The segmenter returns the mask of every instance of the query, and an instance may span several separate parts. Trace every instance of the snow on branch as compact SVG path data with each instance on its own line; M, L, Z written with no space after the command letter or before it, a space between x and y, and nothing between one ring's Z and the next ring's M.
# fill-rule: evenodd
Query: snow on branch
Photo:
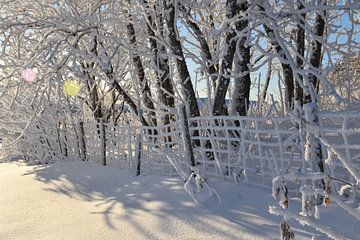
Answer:
M359 171L355 169L355 167L349 162L350 158L349 160L347 159L334 148L326 139L321 137L320 139L323 144L327 147L335 154L339 157L338 158L345 167L349 172L355 179L356 181L356 185L360 186L360 175Z
M294 219L304 226L306 225L314 228L318 231L324 234L330 238L337 240L351 240L343 236L323 225L310 219L307 217L292 213L291 211L282 209L274 206L270 206L268 211L272 214L279 216L283 216L287 219Z

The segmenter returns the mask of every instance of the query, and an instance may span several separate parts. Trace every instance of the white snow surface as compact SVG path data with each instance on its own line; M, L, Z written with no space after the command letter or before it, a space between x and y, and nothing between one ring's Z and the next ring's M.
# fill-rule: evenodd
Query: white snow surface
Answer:
M101 239L207 239L279 239L279 225L281 218L268 213L269 205L276 205L276 201L272 199L270 191L257 188L242 184L238 184L222 181L210 182L220 195L223 202L219 203L215 197L209 199L202 205L196 205L185 191L183 187L184 183L178 178L151 175L136 177L129 171L123 170L86 163L73 162L71 163L60 163L42 166L32 166L16 163L0 163L0 240L78 239L94 240ZM321 217L330 218L336 214L335 226L341 224L342 231L351 237L360 235L356 221L344 223L338 208L333 207L325 212ZM290 221L290 225L295 231L296 239L311 239L313 231Z

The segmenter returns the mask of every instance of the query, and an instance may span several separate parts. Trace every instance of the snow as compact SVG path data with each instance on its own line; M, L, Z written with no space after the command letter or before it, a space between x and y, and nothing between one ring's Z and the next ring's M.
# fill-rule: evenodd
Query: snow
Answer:
M281 218L268 213L269 205L275 204L270 192L266 190L245 185L221 181L211 182L222 199L220 204L214 195L200 206L194 203L188 193L184 191L183 181L178 178L152 175L135 177L130 171L96 165L89 163L71 162L40 166L32 166L16 163L0 163L0 239L12 240L33 239L173 239L278 239L279 233L279 223ZM296 239L310 239L313 230L304 228L294 222L289 222L295 233ZM350 222L342 227L341 233L351 234L350 237L360 233L355 222ZM322 218L327 219L330 213L336 214L338 219L343 221L345 215L340 213L337 207L333 206L329 211L322 210ZM338 225L334 221L333 226Z

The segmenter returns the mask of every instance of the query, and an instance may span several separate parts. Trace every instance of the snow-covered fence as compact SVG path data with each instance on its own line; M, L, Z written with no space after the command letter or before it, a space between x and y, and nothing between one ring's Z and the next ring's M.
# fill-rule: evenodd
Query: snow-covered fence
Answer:
M205 175L220 177L242 181L271 188L271 178L283 172L291 170L297 171L304 166L300 154L295 152L286 144L294 133L289 118L269 118L222 116L218 117L203 117L189 118L189 128L194 146L193 150L197 166ZM126 126L115 126L109 123L95 122L87 122L83 124L84 128L86 159L101 164L103 160L103 141L106 141L106 161L107 165L119 167L131 166L136 168L136 135L140 134L141 148L141 174L155 173L165 175L175 175L176 171L169 161L169 157L185 165L189 164L186 159L183 141L183 130L178 120L177 121L167 125L154 127ZM79 139L80 125L78 118L73 125L67 127L68 159L81 159L81 137ZM105 130L105 137L103 138L101 132L103 126Z
M85 160L103 164L105 160L106 165L123 168L129 166L135 158L135 136L143 131L143 128L139 126L117 126L113 124L100 121L88 121L83 123L84 133L82 140L82 136L79 132L82 120L77 118L72 125L68 126L66 131L61 132L63 143L62 145L67 146L67 153L66 158L70 160L79 159L83 159L81 156L85 154ZM85 148L80 146L83 140L85 144Z
M313 154L322 156L325 160L322 164L324 172L318 172L312 167L312 173L304 173L300 172L296 173L282 174L273 179L273 195L279 202L281 208L273 206L269 207L269 212L273 214L283 216L284 219L280 225L282 239L293 239L294 235L287 221L290 219L294 219L303 225L307 225L314 228L318 231L333 239L349 239L334 231L322 223L313 221L313 218L320 219L320 206L324 205L327 206L334 202L336 204L356 220L360 222L360 214L358 210L360 206L360 134L360 112L338 114L324 113L319 114L319 120L318 124L314 124L310 121L306 121L306 130L318 138L322 148L321 152L309 152L305 153L305 160L310 161ZM291 205L296 205L296 202L289 202L287 186L289 182L301 183L300 191L302 196L302 203L301 212L297 213L292 211L298 207L288 207Z
M226 178L234 178L237 182L241 179L246 182L267 187L270 187L271 179L275 176L292 170L297 171L303 168L303 162L300 153L294 151L289 142L296 133L296 129L293 129L289 118L273 117L258 117L218 116L216 117L199 117L190 119L190 125L193 132L198 131L198 136L193 136L193 140L197 140L200 144L194 148L195 156L200 169L206 174Z
M245 182L271 188L271 178L291 172L311 172L311 168L304 160L302 152L298 147L296 140L299 135L298 129L294 127L289 117L273 117L206 116L202 117L189 118L189 129L192 136L193 148L197 168L207 175ZM44 152L40 157L54 156L71 160L78 159L93 161L102 164L105 158L107 165L119 167L136 167L136 135L140 135L141 147L141 174L154 173L168 175L177 174L168 158L174 159L179 163L187 164L182 137L184 133L178 120L166 126L148 127L125 125L117 125L92 121L82 122L81 118L74 117L58 122L53 130L47 128L44 134L41 129L35 128L32 135L40 136L38 145L33 137L27 146L33 145L37 147L37 152ZM327 171L334 177L350 183L354 183L360 168L360 113L346 113L340 114L320 113L320 128L312 129L318 133L323 144L323 157L334 164L327 164ZM352 166L345 169L344 160ZM345 174L349 169L356 174ZM335 184L337 191L342 184ZM332 149L329 157L328 149Z
M360 198L360 112L330 113L321 112L319 116L319 124L311 125L305 120L306 127L296 128L290 117L266 117L212 116L188 118L188 123L195 163L195 167L190 166L186 148L188 140L184 141L184 127L179 120L167 125L154 127L124 125L118 126L110 123L96 122L82 122L82 118L57 119L51 128L43 121L34 122L33 127L24 136L22 149L27 150L23 153L33 159L51 160L64 159L71 160L80 159L122 168L131 167L137 172L139 164L138 157L140 152L140 174L180 175L188 184L186 189L190 189L191 179L199 176L214 177L244 182L271 189L272 179L278 179L275 189L283 189L283 203L290 206L287 210L275 207L270 207L270 212L311 225L315 222L311 220L313 214L317 216L318 205L335 203L356 219L360 219L359 211L353 210L359 206ZM321 142L325 173L313 172L311 164L306 161L304 131L311 131ZM298 203L287 198L287 192L296 192L302 195L302 214L291 212ZM316 228L331 237L339 238L336 233L327 231L327 227L317 223ZM326 193L321 187L312 185L315 180L322 180L329 183ZM287 222L282 222L283 229L291 229ZM315 213L311 213L309 206L314 206Z
M144 174L152 173L164 175L175 175L176 172L172 165L169 161L169 157L179 162L184 162L185 158L184 154L183 147L181 140L181 132L177 121L167 125L155 127L143 127L142 134L141 132L142 138L141 137L142 146L141 173Z
M327 160L328 170L332 176L343 180L350 183L355 183L360 181L360 112L352 112L348 113L344 113L340 114L336 113L329 114L329 113L320 115L320 137L323 147L323 152L327 154L326 158ZM338 186L336 183L337 189L338 191Z
M106 165L120 168L129 167L137 168L137 155L136 136L139 136L141 156L141 174L148 174L153 173L165 175L173 175L177 173L167 158L167 156L183 160L183 153L180 129L176 121L168 125L155 127L148 127L124 125L115 125L111 123L88 121L84 123L78 118L74 118L74 124L64 124L60 132L62 145L64 149L62 150L63 156L69 160L82 159L102 164L106 161ZM83 138L81 132L81 125L83 125L84 131ZM81 145L84 141L84 146ZM103 128L105 133L103 135Z

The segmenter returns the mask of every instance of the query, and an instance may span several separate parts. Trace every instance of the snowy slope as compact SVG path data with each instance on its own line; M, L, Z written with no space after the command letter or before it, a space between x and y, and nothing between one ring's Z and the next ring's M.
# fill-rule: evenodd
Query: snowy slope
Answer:
M264 190L244 185L224 182L218 182L214 185L222 199L221 205L214 199L208 199L204 206L196 206L183 188L183 184L179 179L159 176L147 176L137 178L127 171L81 163L61 163L45 166L27 166L11 163L2 163L0 167L0 239L8 240L17 239L119 239L278 239L278 225L280 219L271 215L267 212L269 204L274 204L269 192ZM311 234L293 223L297 239L309 239ZM355 225L350 223L345 226L344 232L348 232L351 236L356 236Z

